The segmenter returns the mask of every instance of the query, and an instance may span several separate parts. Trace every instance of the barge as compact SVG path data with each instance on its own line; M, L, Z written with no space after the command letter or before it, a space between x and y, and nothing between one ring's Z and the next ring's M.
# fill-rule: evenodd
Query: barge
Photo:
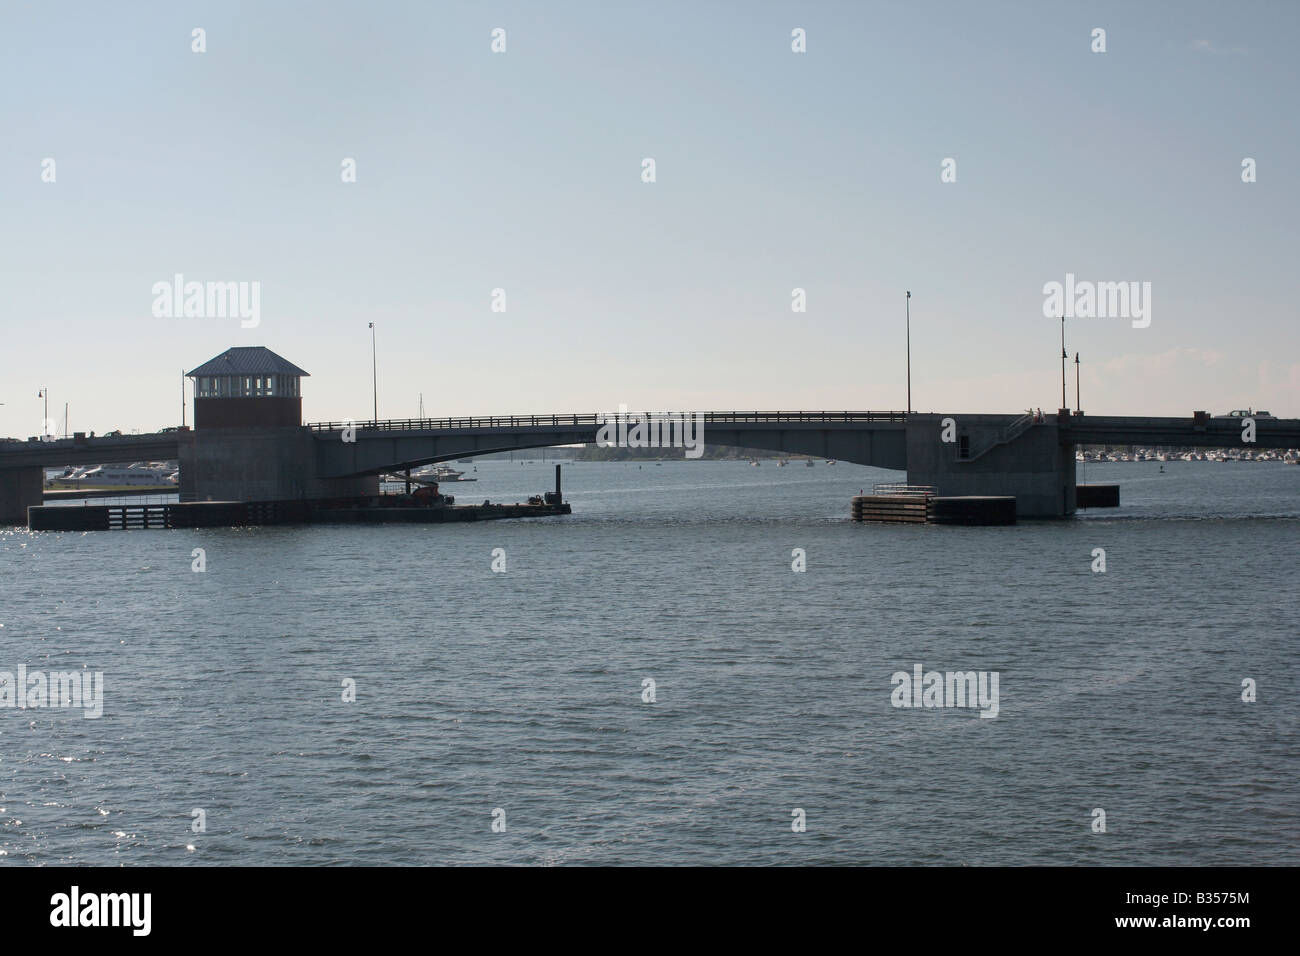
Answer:
M493 503L486 500L480 505L457 505L453 496L439 494L436 484L425 485L411 493L343 498L258 501L220 501L68 506L33 506L28 509L28 527L34 531L77 531L259 526L328 523L443 523L571 515L572 507L561 499L560 466L556 465L556 490L532 497L522 503Z

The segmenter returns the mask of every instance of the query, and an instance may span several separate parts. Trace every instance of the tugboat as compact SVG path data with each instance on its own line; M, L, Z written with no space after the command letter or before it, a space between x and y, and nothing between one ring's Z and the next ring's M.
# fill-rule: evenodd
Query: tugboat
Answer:
M454 504L454 497L449 495L443 495L439 492L437 481L422 485L413 491L410 497L410 504L419 507L447 507Z

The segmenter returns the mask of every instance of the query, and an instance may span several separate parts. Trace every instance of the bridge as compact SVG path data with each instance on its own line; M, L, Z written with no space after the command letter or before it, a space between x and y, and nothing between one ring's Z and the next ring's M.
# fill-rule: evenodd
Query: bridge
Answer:
M317 458L322 476L344 477L374 474L475 455L595 442L606 415L590 414L528 415L479 418L411 419L356 423L353 433L345 422L314 423L308 426L318 441ZM698 413L702 429L697 438L705 444L746 447L829 458L901 470L906 468L906 413L899 411L719 411Z
M1074 511L1074 446L1083 444L1300 449L1300 419L1254 418L1254 444L1243 442L1243 421L1233 418L1060 415L1036 422L1028 415L908 414L898 411L715 411L701 413L703 443L817 456L907 472L910 482L935 486L943 494L1015 494L1022 516L1062 516ZM0 523L26 523L26 507L42 501L44 467L177 458L181 468L181 497L198 500L264 500L374 493L379 474L468 456L594 442L606 416L598 413L312 423L302 426L200 429L193 431L33 442L0 442Z
M91 438L75 438L44 441L10 442L0 441L0 471L30 467L51 468L67 465L127 464L139 461L173 460L178 457L179 437L187 433L163 432Z
M1027 416L909 414L899 411L717 411L700 413L704 443L803 454L896 470L908 470L907 428L929 423L940 442L943 419L953 418L957 431L951 452L955 460L972 461L1034 426ZM604 414L572 414L314 423L306 426L318 441L317 458L322 476L343 477L377 474L475 455L595 442ZM1241 419L1212 418L1199 425L1191 418L1069 416L1062 424L1055 417L1039 424L1056 427L1058 444L1071 450L1078 444L1131 444L1215 447L1300 448L1300 419L1256 419L1256 443L1243 446ZM960 432L970 427L990 447L971 446L969 455L961 455ZM1017 432L1000 441L997 432Z

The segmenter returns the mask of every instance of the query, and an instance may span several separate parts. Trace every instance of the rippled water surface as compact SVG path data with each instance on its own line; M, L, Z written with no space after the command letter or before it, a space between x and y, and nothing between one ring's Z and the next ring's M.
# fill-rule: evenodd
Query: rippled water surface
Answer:
M0 530L0 670L100 670L106 681L102 719L63 709L0 709L0 864L432 864L437 863L1300 864L1297 631L1300 554L1300 467L1271 464L1090 464L1080 480L1121 483L1124 506L1063 521L994 528L852 525L849 496L900 474L857 466L676 461L654 464L580 463L564 469L572 517L440 526L353 526L68 534ZM891 707L891 674L913 668L999 672L1000 713ZM477 483L446 486L462 501L519 500L550 485L552 465L478 462ZM793 548L806 549L807 572L791 572ZM205 548L207 572L191 572L193 548ZM1093 809L1105 809L1107 833L1092 833ZM1094 548L1106 549L1106 574L1092 572ZM191 832L193 809L206 811L206 833ZM1245 678L1257 681L1258 701L1241 701ZM807 832L791 831L793 809L806 811ZM505 549L506 572L492 572L493 548ZM344 679L356 680L356 703L342 702ZM506 832L492 832L494 809L505 810ZM642 702L643 680L654 680L656 702Z

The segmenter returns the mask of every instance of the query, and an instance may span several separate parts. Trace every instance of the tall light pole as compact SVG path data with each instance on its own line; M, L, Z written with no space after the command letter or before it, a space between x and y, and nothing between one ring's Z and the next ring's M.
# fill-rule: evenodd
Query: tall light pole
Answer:
M910 382L910 303L911 293L907 290L905 303L906 315L906 321L907 361L907 413L911 414L912 408Z
M372 333L372 383L374 400L373 413L375 422L378 423L377 408L377 365L375 339L375 327L374 322L370 322L369 327Z
M43 387L38 392L38 397L44 398L44 415L42 433L42 440L45 439L48 433L48 426L49 422L48 415L48 388Z
M1076 352L1075 360L1076 370L1076 414L1081 414L1081 404L1079 394L1079 372L1080 360L1079 353Z
M1062 396L1061 409L1067 409L1066 386L1066 361L1068 357L1065 347L1065 318L1063 313L1061 317L1062 367Z

